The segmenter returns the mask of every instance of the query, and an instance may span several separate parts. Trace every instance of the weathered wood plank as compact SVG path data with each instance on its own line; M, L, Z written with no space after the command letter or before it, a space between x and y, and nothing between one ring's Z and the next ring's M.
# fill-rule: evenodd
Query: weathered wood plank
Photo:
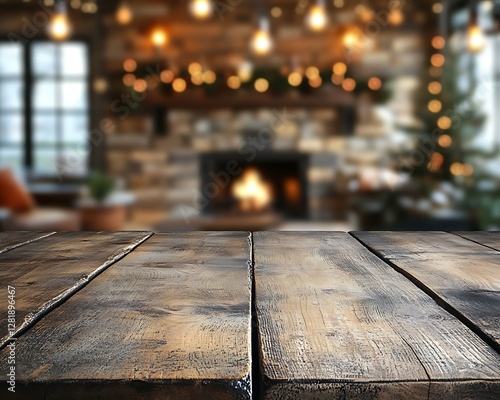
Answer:
M494 250L452 234L441 232L398 233L394 232L356 232L355 236L374 251L401 269L434 297L441 301L472 328L484 336L490 345L500 351L500 253Z
M474 232L452 232L455 234L467 239L478 243L496 250L500 251L500 231L494 232L476 231Z
M9 336L17 336L29 327L38 319L79 289L110 265L131 251L151 234L146 232L95 233L89 232L62 232L13 249L0 255L0 297L6 301L0 301L0 315L5 316L8 308L7 295L9 286L15 288L16 326L15 330L8 330L7 320L2 318L0 325L1 339L0 348L6 345Z
M251 348L250 344L251 292L250 246L247 233L192 232L179 234L156 234L133 252L110 268L40 321L17 341L16 355L18 368L16 398L30 399L101 399L116 398L131 399L251 399L250 378ZM5 365L7 354L5 348L0 358L0 365Z
M478 392L469 398L496 399L500 394L500 356L458 320L443 309L411 282L377 257L348 234L327 232L303 233L284 232L274 233L256 232L254 236L255 290L255 302L258 318L264 395L265 399L332 399L336 398L379 399L427 399L431 387L433 399L456 399L457 390L468 382L487 382L486 386L476 385Z
M49 236L56 232L48 232L44 233L40 232L0 232L0 254L6 252L15 248Z

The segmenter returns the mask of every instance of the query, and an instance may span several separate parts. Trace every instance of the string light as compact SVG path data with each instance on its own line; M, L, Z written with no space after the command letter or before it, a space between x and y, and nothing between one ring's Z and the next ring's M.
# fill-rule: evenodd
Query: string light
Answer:
M314 88L317 88L321 86L322 82L322 79L319 75L311 79L309 79L309 85Z
M216 75L214 71L208 70L203 73L203 79L205 83L209 84L213 84L216 80Z
M324 30L328 22L328 19L325 7L324 0L318 0L316 4L312 6L308 14L306 19L308 27L312 30L317 31Z
M347 67L345 63L341 62L336 62L338 63L335 63L332 69L335 74L339 76L344 76L347 71Z
M333 84L337 85L341 85L342 84L344 80L344 76L342 75L340 75L332 74L331 80Z
M461 163L457 162L454 162L450 167L450 171L453 175L457 176L462 175L464 171L464 167Z
M428 86L428 90L431 94L436 95L442 92L442 84L436 81L432 81L434 82L430 82Z
M240 78L237 76L233 75L229 77L228 76L227 83L228 87L235 90L239 88L240 88L241 84Z
M191 75L191 82L196 85L202 85L204 81L202 73L199 73Z
M254 35L252 41L252 47L255 53L259 55L263 55L268 54L272 47L272 41L268 29L260 28Z
M438 144L443 148L447 148L451 146L452 142L452 139L450 135L444 134L445 135L441 135L438 140Z
M400 25L403 23L404 19L404 15L401 10L394 10L389 13L388 21L389 19L390 24L395 25Z
M169 70L162 70L160 74L160 80L164 83L170 83L172 82L174 78L174 74L173 71Z
M346 78L348 79L343 80L342 85L343 89L350 92L354 90L356 87L356 82L355 80L351 78Z
M484 34L481 29L476 23L472 23L468 28L467 35L467 41L468 47L471 52L478 52L482 50L484 46L485 42Z
M185 80L181 78L177 78L173 81L172 86L173 90L176 92L180 93L185 91L187 85Z
M133 13L127 2L126 3L125 1L121 3L116 12L116 19L120 25L126 25L128 24L132 21L133 17Z
M266 79L262 78L260 78L255 81L254 86L255 90L261 93L265 92L267 91L269 87L269 83Z
M130 73L123 75L123 80L124 85L129 86L133 86L136 79L135 75Z
M155 46L160 47L165 45L167 41L167 35L164 30L160 29L161 28L157 28L152 32L151 36L151 40L152 42Z
M441 54L433 54L431 58L431 64L436 67L442 67L445 63L445 57Z
M445 116L443 116L439 118L437 124L440 129L445 130L449 129L452 125L452 121L449 117Z
M202 65L196 62L192 62L194 63L189 64L188 68L188 72L192 75L200 74L202 71Z
M289 74L288 78L288 82L290 85L295 87L300 85L301 84L303 79L302 76L299 72L293 72Z
M446 43L445 39L443 37L439 36L435 36L432 40L432 45L434 49L440 50L444 48Z
M442 107L442 103L438 100L431 100L428 104L428 109L433 113L437 113L441 111Z
M137 64L135 60L131 59L126 59L123 64L123 69L127 72L133 72L136 70L137 66Z
M140 93L144 92L147 88L147 82L143 79L136 79L133 84L133 87L136 92Z
M64 40L68 38L71 32L71 26L68 19L67 15L66 4L65 2L58 2L57 7L58 11L53 17L48 27L48 32L51 38L55 40Z
M318 68L314 66L311 66L306 69L305 74L306 75L308 79L314 79L318 77L319 75L319 70Z
M243 82L247 82L251 79L253 71L253 66L251 62L247 61L243 61L239 66L238 71L238 76L242 83Z
M382 81L377 77L371 77L368 82L368 86L371 90L376 91L381 89L382 85Z
M206 19L212 14L213 10L212 4L210 0L192 0L190 4L189 9L192 15L196 18L201 19Z
M463 175L469 177L467 176L472 176L474 172L474 169L472 165L470 164L464 164L462 170Z

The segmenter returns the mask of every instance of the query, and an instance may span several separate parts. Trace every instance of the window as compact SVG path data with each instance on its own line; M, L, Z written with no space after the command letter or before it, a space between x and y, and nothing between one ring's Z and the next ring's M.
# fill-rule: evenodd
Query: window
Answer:
M1 120L0 163L16 167L23 165L36 174L47 175L80 175L85 173L87 164L88 152L87 140L89 123L88 96L88 56L86 44L78 42L55 43L51 42L33 42L25 47L19 44L0 44L0 119L5 114L8 121ZM23 64L28 69L23 76ZM18 61L14 61L14 51ZM22 94L26 88L26 97Z
M17 168L22 167L24 160L23 152L24 144L24 125L23 121L24 113L24 88L23 47L21 44L2 44L0 47L0 165L7 165Z

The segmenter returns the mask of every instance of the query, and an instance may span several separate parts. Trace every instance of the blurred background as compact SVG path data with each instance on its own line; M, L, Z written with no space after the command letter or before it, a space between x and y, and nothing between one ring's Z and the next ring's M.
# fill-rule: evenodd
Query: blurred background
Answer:
M500 228L500 1L372 0L101 0L0 0L0 229L75 230L151 229L156 231L179 230L449 230L496 229Z

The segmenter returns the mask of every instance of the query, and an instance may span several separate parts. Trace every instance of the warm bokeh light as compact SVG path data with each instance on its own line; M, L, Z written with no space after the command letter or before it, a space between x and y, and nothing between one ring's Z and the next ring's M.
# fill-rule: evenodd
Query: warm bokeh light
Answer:
M163 83L170 83L172 82L174 78L174 74L173 71L167 69L160 72L160 78Z
M390 24L397 26L402 24L404 21L404 15L402 11L400 10L394 10L389 13L389 20Z
M452 121L449 117L445 116L443 116L438 119L437 124L440 129L445 130L449 129L452 125Z
M359 4L355 7L355 11L359 16L362 22L367 23L373 19L373 13L371 9L365 5L363 4Z
M255 81L254 86L255 90L261 93L265 92L267 91L269 87L269 83L266 79L262 78L260 78Z
M198 86L203 84L204 82L203 74L201 73L197 73L192 75L191 76L191 81L193 84Z
M172 86L173 90L176 92L180 93L185 91L187 85L185 80L181 78L177 78L173 81Z
M445 39L441 36L434 36L432 40L432 45L434 49L440 50L444 48L446 44L446 43Z
M441 3L434 3L432 7L432 11L437 14L439 14L443 11L443 7Z
M434 82L430 82L428 86L428 91L432 94L436 95L442 92L442 84L436 81L432 81Z
M347 67L345 63L341 62L336 62L333 67L333 71L336 75L343 76L347 71Z
M271 14L274 18L278 18L282 15L282 11L280 7L273 7L271 10Z
M485 42L485 38L483 33L480 27L476 24L472 24L468 29L467 34L467 43L468 47L471 52L478 52L482 50L484 46Z
M158 47L164 46L167 42L168 38L166 33L163 29L157 28L152 32L151 36L151 40L154 45Z
M132 21L133 17L133 13L127 2L122 2L118 8L116 12L116 19L120 25L126 25L128 24Z
M202 71L202 65L196 62L192 62L194 63L189 64L188 68L188 72L192 75L200 74Z
M205 19L209 17L212 13L213 11L212 2L209 0L191 0L190 4L189 9L192 15L196 18L201 19Z
M466 163L468 164L464 164L463 167L462 171L463 175L468 177L473 175L474 171L474 167L470 164Z
M135 75L130 73L126 74L125 74L122 80L124 85L129 86L133 86L136 79Z
M347 78L342 82L342 86L344 90L349 91L353 91L356 87L356 82L355 80L351 78Z
M447 148L451 146L452 144L452 140L451 136L447 135L448 134L444 134L440 136L438 140L438 144L443 148Z
M345 3L343 2L346 0L334 0L333 3L336 8L341 8L343 7Z
M252 47L254 52L258 55L265 55L271 50L272 46L272 41L269 32L265 30L260 29L254 34L252 42Z
M342 84L344 80L344 76L342 75L340 75L332 74L331 80L333 84L337 85L341 85Z
M309 79L309 85L314 88L319 88L321 86L322 82L322 79L319 75L313 78Z
M68 38L71 32L71 27L67 15L62 13L60 13L55 15L49 25L48 30L50 37L55 40L64 40Z
M308 79L314 79L318 77L320 72L318 68L314 66L311 66L306 69L305 74Z
M463 175L464 171L464 167L461 163L457 162L454 162L450 167L450 172L454 175L456 176Z
M442 67L445 63L445 57L441 54L433 54L431 58L431 64L436 67Z
M126 59L123 64L123 69L127 72L133 72L136 70L137 66L137 64L135 60L128 58L130 59Z
M439 171L444 163L444 159L443 155L437 152L434 152L431 156L429 162L427 166L429 170L429 171L434 172Z
M248 82L252 77L253 70L253 66L251 62L247 61L243 61L239 66L238 71L238 76L241 82Z
M428 104L428 109L433 113L437 113L441 111L442 107L442 103L438 100L431 100Z
M343 44L346 48L352 48L356 46L359 40L359 36L357 32L353 29L348 29L345 33L342 40Z
M328 22L328 19L325 8L322 4L317 4L312 6L307 17L307 24L310 29L314 31L319 31L324 30Z
M208 84L213 84L216 80L216 76L215 72L211 71L212 70L208 70L203 73L203 81Z
M147 88L147 82L143 79L136 79L133 84L133 87L135 91L139 93L144 92Z
M228 77L227 82L228 87L235 90L240 88L241 84L241 82L238 76L233 75L233 76Z
M288 78L288 82L290 85L295 87L300 85L301 84L303 79L302 76L299 72L293 72L289 74Z
M382 81L377 77L371 77L368 82L368 86L371 90L376 91L381 89L382 85Z
M232 194L238 201L238 207L244 211L259 211L265 209L270 203L272 199L272 193L271 186L263 180L258 170L254 168L247 168L242 174L241 178L235 182L235 183L232 187Z

